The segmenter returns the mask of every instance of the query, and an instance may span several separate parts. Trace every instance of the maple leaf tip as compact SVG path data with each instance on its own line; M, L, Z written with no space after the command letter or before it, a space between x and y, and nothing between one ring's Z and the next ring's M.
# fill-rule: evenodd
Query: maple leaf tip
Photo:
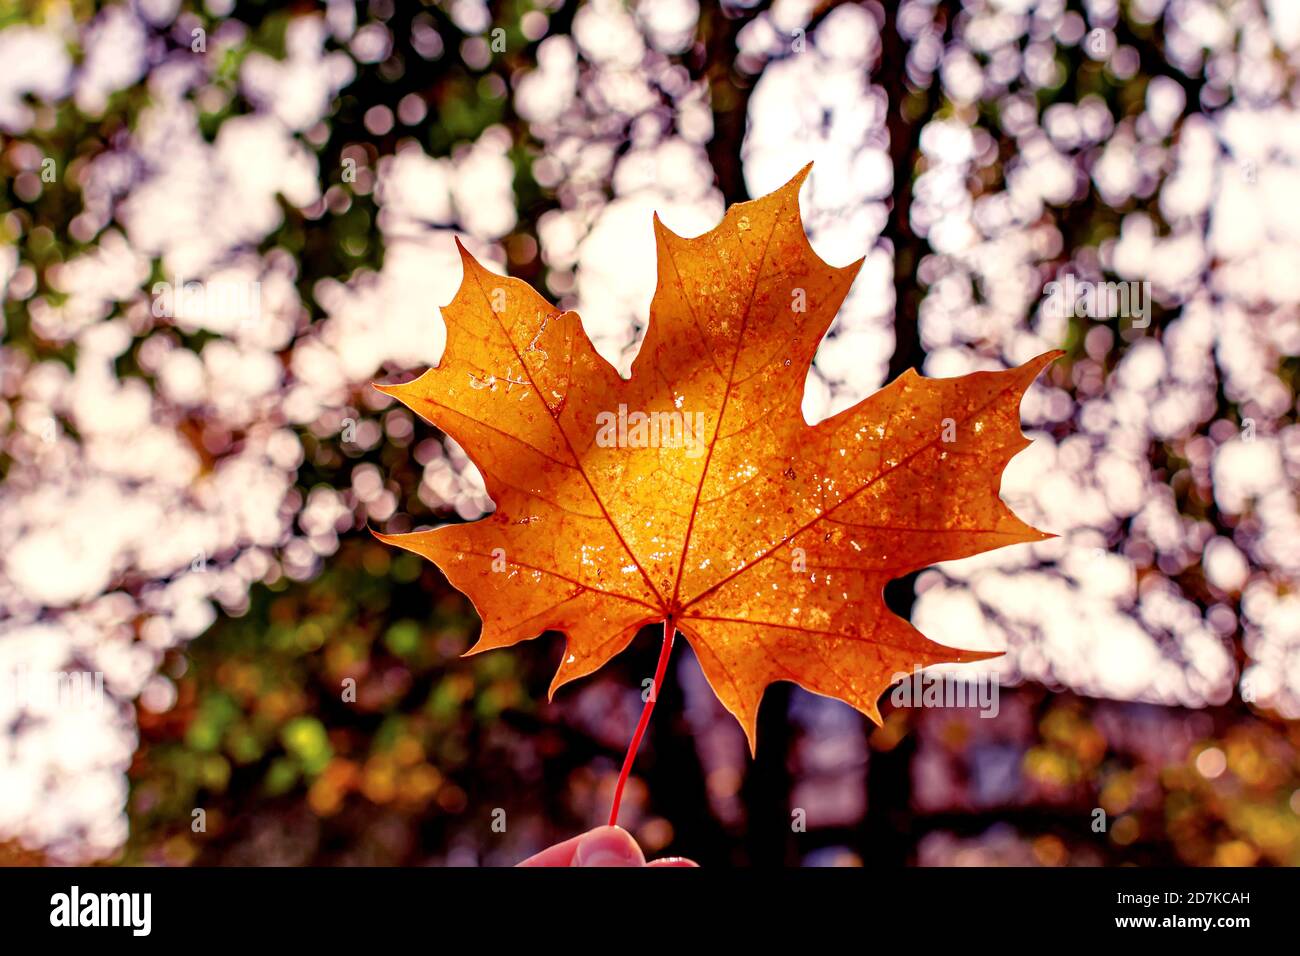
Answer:
M813 162L810 161L797 171L789 181L771 193L751 201L757 203L770 197L785 193L788 191L793 192L796 197L813 169ZM740 205L748 204L737 204L733 209Z
M1027 364L1035 367L1039 370L1053 363L1067 354L1063 349L1052 349L1030 360Z
M463 272L463 280L468 278L471 271L485 271L476 257L472 254L461 240L459 236L455 236L454 239L462 264Z
M971 663L998 658L1006 655L1006 650L985 651L961 649L952 649L957 651L957 656L953 659L952 663Z
M874 701L868 706L860 706L855 708L866 717L874 724L879 727L883 726L884 720L880 712L878 702Z
M571 675L564 677L562 667L553 677L551 682L547 690L547 699L548 703L553 702L555 693L562 687L575 678Z
M652 231L657 241L667 242L669 238L681 238L668 227L664 224L657 210L652 213Z
M473 265L477 265L477 260L461 240L459 236L455 236L454 241L463 266Z

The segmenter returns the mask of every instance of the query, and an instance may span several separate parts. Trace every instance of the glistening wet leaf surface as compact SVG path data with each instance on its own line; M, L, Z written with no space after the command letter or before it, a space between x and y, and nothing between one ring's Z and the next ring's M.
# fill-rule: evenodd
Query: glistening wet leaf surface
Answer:
M594 671L626 647L641 626L670 619L689 640L715 693L744 728L753 749L759 702L767 685L781 679L847 702L879 723L876 700L897 674L935 663L980 660L994 655L939 646L884 607L885 582L934 563L1052 536L1025 525L999 499L1000 476L1009 459L1028 444L1019 427L1019 400L1038 373L1060 353L1046 353L1015 369L933 380L908 372L871 397L815 426L806 424L800 406L810 362L861 266L829 267L811 250L800 218L798 196L806 171L763 199L734 206L715 229L694 239L678 238L655 219L658 282L645 341L627 380L595 352L575 312L559 312L523 282L489 273L461 248L465 279L444 311L448 343L440 364L411 383L380 387L458 441L476 464L498 509L483 521L380 538L433 560L480 611L484 629L472 652L505 647L554 629L567 635L567 650L550 690Z

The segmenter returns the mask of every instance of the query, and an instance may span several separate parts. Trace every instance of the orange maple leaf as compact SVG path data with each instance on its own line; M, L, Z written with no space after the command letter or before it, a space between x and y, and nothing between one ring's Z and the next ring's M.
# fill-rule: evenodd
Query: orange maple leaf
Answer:
M884 606L885 582L928 565L1012 544L1052 538L1020 521L999 499L1000 476L1008 460L1028 444L1019 427L1019 399L1039 372L1061 352L1047 353L1016 369L935 380L908 371L876 394L813 426L805 423L800 406L811 359L862 264L831 268L812 251L800 220L798 196L808 168L770 196L731 207L718 227L692 240L674 235L654 217L659 277L645 340L626 380L595 351L576 313L558 311L525 283L486 271L459 243L465 278L444 312L446 349L439 365L406 385L378 386L455 439L478 467L497 510L480 521L379 538L429 558L472 600L484 623L472 653L508 646L554 629L567 635L567 647L550 692L605 665L646 624L666 622L658 685L675 628L687 637L714 692L743 727L753 750L760 698L768 684L782 679L847 702L879 724L877 699L898 674L929 664L982 660L996 653L954 649L932 642Z

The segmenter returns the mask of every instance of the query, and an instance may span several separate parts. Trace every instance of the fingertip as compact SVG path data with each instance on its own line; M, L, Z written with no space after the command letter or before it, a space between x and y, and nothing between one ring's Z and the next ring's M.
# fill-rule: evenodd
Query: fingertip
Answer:
M580 837L573 859L573 865L579 867L642 867L646 865L643 853L631 835L619 826L601 826Z

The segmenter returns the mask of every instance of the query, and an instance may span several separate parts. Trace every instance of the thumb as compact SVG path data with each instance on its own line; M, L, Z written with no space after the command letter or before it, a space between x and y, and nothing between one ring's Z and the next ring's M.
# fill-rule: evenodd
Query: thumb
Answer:
M579 867L642 867L646 865L643 853L630 834L620 827L602 826L585 834L579 839L571 865Z

